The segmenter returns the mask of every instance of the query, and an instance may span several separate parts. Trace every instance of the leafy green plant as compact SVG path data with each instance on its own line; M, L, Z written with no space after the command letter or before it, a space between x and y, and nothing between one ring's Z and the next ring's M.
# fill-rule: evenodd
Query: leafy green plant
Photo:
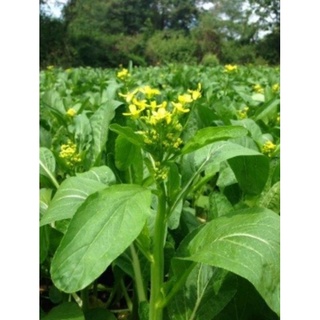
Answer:
M280 314L279 211L280 180L279 169L279 137L274 134L274 117L278 114L277 88L266 90L261 94L265 100L256 100L254 89L246 82L250 76L255 83L255 72L234 66L204 71L200 76L198 67L177 67L175 75L167 69L125 69L113 74L103 72L92 82L103 80L107 88L94 84L91 90L78 91L65 100L68 78L58 73L43 87L42 127L50 138L40 149L40 258L42 278L49 280L52 290L49 300L55 305L42 319L115 319L115 315L132 319L212 319L235 318L235 312L230 305L236 305L248 318L277 319ZM246 310L239 296L246 291L255 303L251 311ZM164 79L155 87L147 84L152 74L164 73ZM61 150L61 142L66 135L74 144ZM260 72L266 76L264 86L272 88L275 77L269 81L266 70ZM73 112L65 105L65 101L78 101L75 107ZM190 74L203 80L190 86ZM86 71L93 79L100 71L91 69ZM242 109L244 103L249 104L250 110ZM212 71L219 82L210 76ZM105 274L109 280L101 281Z

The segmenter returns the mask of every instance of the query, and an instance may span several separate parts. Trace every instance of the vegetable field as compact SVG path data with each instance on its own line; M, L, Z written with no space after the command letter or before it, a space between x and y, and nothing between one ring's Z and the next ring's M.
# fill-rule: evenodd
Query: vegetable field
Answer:
M130 66L126 68L110 69L78 68L65 70L51 66L40 72L40 316L42 320L100 320L123 319L158 320L166 319L183 320L280 319L280 81L279 68L229 65L213 67L170 65L160 67L140 68Z

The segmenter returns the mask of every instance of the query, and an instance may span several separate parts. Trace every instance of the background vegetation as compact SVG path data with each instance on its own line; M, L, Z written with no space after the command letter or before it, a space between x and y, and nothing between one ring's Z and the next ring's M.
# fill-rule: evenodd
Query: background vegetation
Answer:
M130 60L136 65L142 66L164 64L170 62L182 62L192 64L202 63L206 65L215 65L220 63L255 64L263 64L276 65L280 63L280 0L215 0L211 1L183 0L70 0L63 6L61 18L57 18L51 15L47 9L48 0L40 0L40 68L52 65L67 67L87 66L96 67L117 67L121 64L126 66Z

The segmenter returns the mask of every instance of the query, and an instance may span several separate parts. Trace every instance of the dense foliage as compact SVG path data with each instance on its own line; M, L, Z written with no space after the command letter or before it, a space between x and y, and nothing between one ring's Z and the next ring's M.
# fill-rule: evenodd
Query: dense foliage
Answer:
M279 232L280 196L280 101L279 68L229 65L211 67L208 59L208 66L193 66L170 64L164 67L106 69L85 67L64 70L51 66L40 72L40 248L41 320L75 319L79 320L118 319L160 320L165 319L211 320L240 319L279 320L280 308Z
M136 65L154 65L180 61L197 64L201 62L205 56L214 55L223 64L229 63L280 64L280 0L262 0L258 1L240 0L201 1L193 0L154 0L150 1L114 0L101 1L97 0L69 0L63 8L62 17L58 19L48 15L44 9L46 0L42 3L40 14L40 65L44 68L49 65L58 65L66 67L84 66L99 67L117 67L121 64L125 65L131 60ZM204 9L203 4L212 4Z

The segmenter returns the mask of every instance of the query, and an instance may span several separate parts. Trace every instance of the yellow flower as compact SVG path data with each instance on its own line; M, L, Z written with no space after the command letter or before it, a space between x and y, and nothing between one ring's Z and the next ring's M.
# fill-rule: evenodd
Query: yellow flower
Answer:
M128 70L128 69L123 68L122 70L117 73L117 77L122 80L125 80L128 76L129 78L130 74Z
M127 116L131 116L133 119L137 119L138 118L140 114L143 109L137 109L136 105L132 104L129 105L129 111L131 112L127 113L123 113L123 115Z
M132 103L139 108L140 111L144 110L146 107L147 106L145 98L144 100L138 100L138 99L134 97L132 100Z
M138 89L135 89L135 90L126 94L119 93L119 96L124 97L127 103L131 103L131 102L135 95L138 91Z
M244 119L247 118L247 112L249 111L249 107L246 106L242 109L237 111L238 115L240 119Z
M223 71L228 73L236 71L238 69L237 65L233 65L230 64L226 65L225 65L224 69L225 70Z
M187 103L191 103L193 100L191 95L189 94L182 94L184 95L179 95L178 97L178 101L183 105Z
M188 90L189 93L191 93L192 99L195 100L196 100L201 97L201 85L199 82L198 85L197 90Z
M280 85L277 83L272 86L272 90L275 94L276 93L280 91Z
M71 108L69 108L67 112L67 115L71 117L74 117L77 113L75 109Z
M166 110L165 108L161 107L157 110L159 111L152 111L152 115L150 118L150 123L154 125L163 120L165 120L167 124L170 124L172 119L172 117L171 113Z
M260 84L255 84L253 88L255 92L259 93L263 93L264 90Z
M179 102L178 103L172 102L172 103L174 107L173 113L186 113L190 111L190 109L187 109L183 108L183 104Z
M160 93L160 91L158 89L152 88L150 86L146 86L139 89L139 91L143 93L148 98L146 99L150 99L154 97L153 96L161 94Z
M269 157L274 150L275 150L276 146L275 144L274 144L269 140L265 142L262 148L262 152L268 155Z
M67 144L65 144L61 145L59 156L60 158L64 159L67 165L72 167L73 166L77 163L81 162L81 158L79 154L77 152L77 148L75 144L72 141L68 140Z

